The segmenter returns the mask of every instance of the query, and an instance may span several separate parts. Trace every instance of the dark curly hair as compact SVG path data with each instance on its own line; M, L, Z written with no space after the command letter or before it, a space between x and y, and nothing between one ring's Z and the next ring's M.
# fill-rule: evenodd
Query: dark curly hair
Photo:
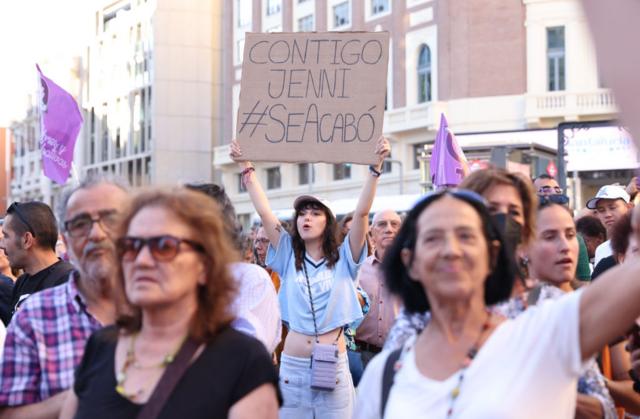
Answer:
M411 264L413 261L418 234L417 221L425 209L445 196L450 196L471 206L479 216L486 242L490 243L496 240L500 243L496 262L491 264L492 270L485 282L485 305L492 305L509 298L511 294L516 271L514 259L499 230L493 221L481 197L473 192L466 190L449 190L430 194L417 203L406 217L391 248L387 250L382 266L386 283L392 293L399 295L402 299L406 310L410 313L421 313L430 310L430 305L425 291L421 283L411 278L401 256L403 249L410 249L412 253Z
M295 260L295 266L298 271L303 269L302 265L304 260L306 250L304 242L298 231L297 220L301 212L307 209L322 210L326 218L326 225L323 234L323 241L322 248L327 265L330 268L334 266L339 259L339 254L337 236L337 223L335 218L328 208L317 203L311 202L302 205L295 211L291 225L292 244Z

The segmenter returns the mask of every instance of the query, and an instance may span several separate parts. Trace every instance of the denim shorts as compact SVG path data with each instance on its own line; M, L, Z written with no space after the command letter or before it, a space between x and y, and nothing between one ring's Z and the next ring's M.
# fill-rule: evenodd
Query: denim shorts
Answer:
M312 390L310 386L311 378L310 358L293 357L283 353L281 358L279 382L283 398L283 405L280 410L280 419L348 419L352 417L355 394L346 353L339 354L337 369L337 385L333 391Z

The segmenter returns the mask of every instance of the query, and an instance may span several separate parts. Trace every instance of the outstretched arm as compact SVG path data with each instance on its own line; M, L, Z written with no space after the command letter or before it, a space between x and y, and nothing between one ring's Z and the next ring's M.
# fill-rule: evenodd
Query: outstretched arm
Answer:
M236 139L231 142L230 156L233 160L238 162L239 166L243 172L241 181L244 183L254 206L261 219L263 225L267 236L272 246L277 247L280 236L280 223L271 208L267 197L257 178L256 173L251 162L247 161L239 161L242 157L242 151Z
M369 173L367 177L354 212L351 227L349 234L349 242L350 248L354 261L358 261L364 245L368 228L368 216L376 193L378 178L373 173ZM388 140L381 136L378 140L375 151L378 157L378 163L372 167L379 173L381 170L384 159L390 154L390 145Z

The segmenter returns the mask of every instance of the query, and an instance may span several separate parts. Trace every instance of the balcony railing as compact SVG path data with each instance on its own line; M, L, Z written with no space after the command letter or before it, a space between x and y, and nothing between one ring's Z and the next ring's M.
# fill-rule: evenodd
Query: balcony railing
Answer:
M562 91L558 92L549 92L541 94L528 94L526 100L526 119L531 122L541 118L565 118L570 120L578 118L582 116L607 115L612 115L618 112L612 92L606 89L603 89L591 92L582 92L578 93Z
M398 132L420 128L426 128L430 130L437 130L440 118L440 113L445 110L445 104L442 102L430 102L389 110L385 112L384 127L384 133L391 133Z

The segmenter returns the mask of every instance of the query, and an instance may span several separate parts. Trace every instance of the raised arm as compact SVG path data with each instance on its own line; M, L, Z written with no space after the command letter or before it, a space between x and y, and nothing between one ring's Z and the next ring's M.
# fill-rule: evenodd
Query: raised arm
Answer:
M279 241L281 225L278 219L273 212L271 208L267 197L257 178L253 164L249 161L241 161L242 155L242 151L238 143L235 139L231 141L230 156L234 161L238 162L239 166L242 170L242 181L245 185L255 209L260 217L267 236L272 246L276 247Z
M604 272L594 283L586 288L580 302L580 344L583 361L587 359L602 349L602 347L627 332L640 314L640 258L633 258Z
M353 216L351 227L349 234L349 244L354 261L358 261L364 245L368 228L368 216L376 193L378 178L372 170L367 176L356 207ZM384 159L390 154L390 145L387 139L381 136L378 140L375 151L378 157L378 163L372 167L379 175Z

